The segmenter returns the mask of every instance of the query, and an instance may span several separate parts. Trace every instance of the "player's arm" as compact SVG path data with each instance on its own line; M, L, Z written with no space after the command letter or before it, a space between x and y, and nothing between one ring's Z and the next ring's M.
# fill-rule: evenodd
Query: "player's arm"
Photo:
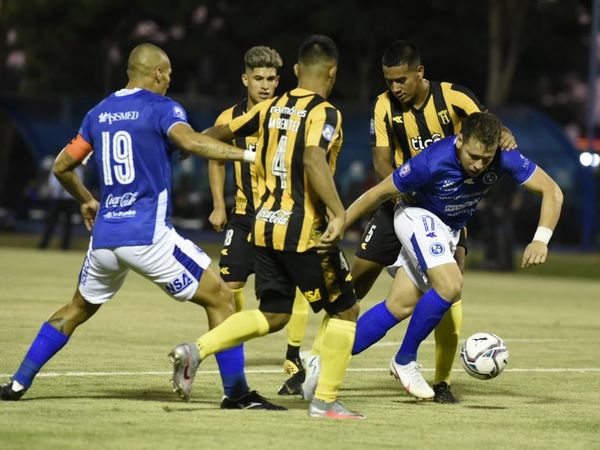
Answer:
M205 130L201 133L223 142L231 142L234 140L235 136L228 124L221 125L216 125Z
M229 160L250 162L254 162L255 155L253 151L243 150L220 141L206 134L197 132L190 126L186 123L180 122L173 125L169 131L169 137L180 149L206 158L224 161Z
M563 195L561 190L557 183L544 171L538 166L532 175L523 185L530 191L540 194L542 197L538 227L532 241L525 249L522 261L522 268L545 263L548 251L548 243L559 219L563 201Z
M346 211L346 226L348 227L362 217L373 212L379 205L386 201L400 196L401 194L394 184L392 174L391 174L382 181L364 193L350 205Z
M345 218L345 210L338 193L326 157L326 153L325 149L315 146L307 146L304 151L303 162L308 181L315 191L317 195L323 202L329 211L329 220L327 229L321 239L320 244L316 247L322 249L336 244L342 236L344 230Z
M64 188L73 198L79 202L85 225L88 230L92 229L99 206L98 202L84 185L81 179L77 174L75 170L93 150L91 146L79 133L59 154L56 158L53 165L53 173Z
M392 163L392 148L388 146L373 146L372 149L372 154L373 164L374 170L376 175L379 180L383 180L389 176L394 170L394 167Z
M209 182L213 203L213 209L209 217L209 221L215 230L219 232L223 230L227 222L226 206L224 194L225 176L225 163L222 161L209 160L208 165L208 172Z

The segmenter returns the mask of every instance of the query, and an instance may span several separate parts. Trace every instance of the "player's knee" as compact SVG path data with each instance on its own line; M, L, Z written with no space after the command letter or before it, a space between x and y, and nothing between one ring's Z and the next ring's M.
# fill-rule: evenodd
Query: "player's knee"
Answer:
M227 285L230 289L235 290L241 289L245 287L246 282L242 281L230 281L225 283L227 284Z
M407 303L405 298L401 296L390 294L386 300L386 307L392 314L396 319L401 320L411 315L414 309L415 305L414 303Z
M269 324L269 329L270 333L276 332L284 328L289 321L291 316L290 314L280 313L271 313L262 311Z
M433 286L437 293L444 299L450 302L458 301L461 297L463 282L462 276L457 276L447 279L443 282Z
M358 318L360 310L359 304L355 303L354 305L347 309L343 311L334 314L333 316L342 320L348 320L346 321L356 322Z

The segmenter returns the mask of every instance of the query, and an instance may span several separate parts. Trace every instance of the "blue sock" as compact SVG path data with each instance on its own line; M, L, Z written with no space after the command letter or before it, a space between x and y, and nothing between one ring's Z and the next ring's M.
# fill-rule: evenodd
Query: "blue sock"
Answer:
M388 330L400 322L389 310L385 304L385 299L360 316L357 322L355 339L352 351L352 356L360 353L384 337Z
M246 379L244 369L245 362L244 351L244 346L241 344L237 346L220 352L215 355L219 368L224 390L224 394L231 399L236 399L242 396L249 390Z
M429 335L442 319L445 313L450 308L451 303L443 299L434 289L431 289L420 298L414 310L401 346L395 357L395 361L399 364L404 365L412 361L416 361L417 351L422 341Z
M29 349L17 372L16 372L12 378L27 388L32 384L34 378L45 363L49 361L68 341L69 337L59 331L47 322L45 322L40 329Z

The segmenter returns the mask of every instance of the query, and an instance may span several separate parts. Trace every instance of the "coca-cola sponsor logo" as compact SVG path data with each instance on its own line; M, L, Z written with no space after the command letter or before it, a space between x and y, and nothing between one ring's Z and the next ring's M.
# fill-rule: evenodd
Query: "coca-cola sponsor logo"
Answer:
M134 192L127 192L119 196L116 196L112 194L109 194L105 202L105 208L120 208L129 207L133 205L136 201L138 196L138 191Z

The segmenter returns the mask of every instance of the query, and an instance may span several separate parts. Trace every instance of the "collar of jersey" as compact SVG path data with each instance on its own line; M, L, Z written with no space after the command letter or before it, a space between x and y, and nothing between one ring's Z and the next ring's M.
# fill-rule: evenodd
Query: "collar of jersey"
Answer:
M315 95L316 93L312 91L302 88L297 87L290 91L290 95L298 97L302 97L306 96Z
M138 88L126 89L124 88L119 90L114 93L116 97L117 96L120 97L134 94L140 91L141 89L142 88Z

